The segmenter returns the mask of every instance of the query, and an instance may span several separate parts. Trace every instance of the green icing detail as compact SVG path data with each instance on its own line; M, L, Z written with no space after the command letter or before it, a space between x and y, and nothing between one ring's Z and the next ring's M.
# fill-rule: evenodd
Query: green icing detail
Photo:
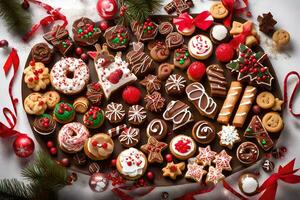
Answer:
M180 59L179 63L182 65L182 63L183 65L185 61L183 60L185 59Z
M78 33L82 33L83 30L82 29L78 29Z
M266 145L267 143L265 139L264 138L261 142L262 145Z
M252 132L252 128L248 128L247 127L246 132Z
M187 52L186 51L184 55L186 56L189 56L189 53Z
M72 105L68 103L64 103L65 104L67 104L70 108L71 106L71 111L68 111L64 110L63 114L59 114L58 111L60 109L60 105L63 104L63 103L64 102L60 103L55 106L54 113L55 117L61 121L67 121L72 117L74 113L74 109L73 105Z
M99 113L98 111L97 114L96 119L93 119L93 116L91 116L89 117L89 121L91 121L94 123L90 126L93 127L101 126L103 124L104 120L104 112L102 109Z
M94 33L90 32L88 34L89 36L93 36L91 35Z
M112 43L114 43L115 44L120 42L120 39L118 37L114 37L116 38L112 39Z

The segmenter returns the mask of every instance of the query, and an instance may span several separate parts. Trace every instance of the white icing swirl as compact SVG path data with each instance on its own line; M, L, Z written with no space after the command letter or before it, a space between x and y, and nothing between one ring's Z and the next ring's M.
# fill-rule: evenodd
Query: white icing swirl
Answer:
M130 177L134 177L143 174L145 165L146 165L146 161L142 152L141 152L135 148L130 148L125 150L120 153L119 158L120 164L122 169L121 173Z

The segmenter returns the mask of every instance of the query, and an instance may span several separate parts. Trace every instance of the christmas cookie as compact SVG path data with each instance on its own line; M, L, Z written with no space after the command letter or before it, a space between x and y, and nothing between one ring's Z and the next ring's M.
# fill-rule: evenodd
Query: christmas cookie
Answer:
M41 95L43 94L37 93L31 93L25 98L24 103L24 110L25 110L27 114L34 115L39 115L43 114L46 110L47 108L46 99Z
M219 45L216 48L215 52L216 58L218 61L226 63L232 60L235 54L235 49L232 47L233 46L227 43L223 43Z
M40 43L36 44L32 47L31 52L32 59L36 62L41 62L45 64L49 64L47 63L51 62L53 54L53 50L49 48L49 46L45 43Z
M210 39L211 39L213 43L217 44L226 42L229 38L229 31L224 25L220 24L217 24L213 26L210 31Z
M56 128L56 122L51 115L47 114L43 114L41 115L36 117L33 123L33 127L34 131L42 135L48 135L54 132Z
M44 92L43 96L46 100L47 108L50 109L54 109L55 105L59 103L61 98L60 99L60 94L58 92L54 91L49 91L45 93Z
M135 22L131 23L131 27L132 31L137 38L138 41L144 42L152 40L157 36L158 30L158 25L155 23L149 18L142 24L138 23L140 22Z
M257 105L262 108L264 109L268 109L272 108L275 104L275 99L274 95L270 92L265 91L263 92L262 92L257 96L256 101Z
M247 35L245 39L244 44L249 47L253 46L259 43L259 38L256 30L255 27L251 21L246 21L245 23L241 23L236 21L233 21L231 31L230 29L230 34L234 36L232 37L237 37L241 35L245 29L247 29L251 30L250 34Z
M132 105L134 106L130 106L128 110L128 122L131 124L136 125L140 125L144 123L147 119L147 113L144 107L139 105Z
M254 143L250 142L242 142L244 143L240 144L238 148L237 147L236 155L239 161L244 164L249 165L254 163L258 160L259 156L259 150L257 146Z
M114 143L110 136L106 135L108 134L98 133L87 139L86 140L84 144L84 151L85 153L90 159L95 160L103 160L108 158L112 153L114 149Z
M126 56L126 60L129 64L129 67L132 73L133 73L138 77L143 77L148 74L154 70L154 63L151 57L144 52L144 44L140 42L136 43L137 42L133 42L133 50L129 51Z
M131 148L125 150L121 152L118 156L116 166L119 173L127 179L130 180L135 180L141 177L146 172L148 165L147 159L145 155L140 151L135 148L131 147Z
M191 179L199 183L200 183L204 175L207 174L207 171L203 169L205 167L200 165L197 164L197 163L193 163L191 164L187 164L187 171L185 175L185 178Z
M147 94L144 99L146 105L145 106L146 109L152 112L161 112L165 105L165 98L162 97L161 93L157 92L153 92L152 94Z
M168 127L165 121L161 119L153 119L147 126L146 132L148 136L149 137L153 137L158 140L160 140L162 139L166 136L168 131Z
M214 64L207 67L206 72L210 87L210 94L215 97L225 97L227 93L227 88L228 82L225 76L225 72L224 72L223 68L216 64Z
M275 98L275 103L273 107L271 109L274 111L281 111L282 110L282 106L284 102L285 101L278 99L280 98Z
M210 166L207 174L206 177L205 183L208 185L215 185L217 184L224 179L225 179L225 177L222 173L222 169L216 167Z
M217 105L215 101L207 94L204 87L201 83L197 82L193 82L195 83L192 83L186 87L186 93L189 101L191 101L200 113L202 115L213 119L217 113Z
M50 80L53 87L60 92L67 95L77 94L83 90L88 82L90 77L89 67L80 59L75 58L71 57L66 57L68 58L62 58L57 62L55 64L52 68L50 74Z
M204 121L198 121L198 122L194 124L192 131L192 135L195 141L196 141L202 144L207 144L213 141L216 135L216 131L214 125L211 123L207 121L203 120Z
M171 74L167 80L166 79L165 88L166 92L168 95L172 95L176 96L177 95L182 95L180 94L184 93L186 85L186 81L184 77L179 74Z
M204 60L210 57L213 51L213 45L211 41L207 36L199 34L199 35L194 36L189 40L188 47L189 52L192 57L199 60Z
M246 195L251 196L257 194L257 193L259 189L259 183L257 178L254 174L248 173L241 175L238 182L239 189L242 190L240 191Z
M140 130L138 128L134 128L130 127L125 129L120 133L120 134L118 138L122 146L126 147L127 148L135 146L139 143L140 139Z
M193 62L188 68L187 72L188 78L189 80L193 81L197 82L195 81L200 81L205 74L206 66L201 62Z
M75 153L80 151L83 149L85 141L87 140L89 136L89 132L87 128L83 125L80 123L76 122L72 122L72 123L65 124L59 131L57 136L58 144L61 150L67 153Z
M157 77L157 76L150 74L148 75L141 81L140 82L141 85L145 87L148 93L151 93L155 91L159 91L161 88L161 82Z
M84 114L83 118L83 122L86 127L94 129L98 128L103 124L104 120L104 111L98 107L93 106Z
M73 105L68 103L62 102L58 104L56 104L56 105L53 112L54 119L58 122L63 124L68 123L74 120L75 116L75 111Z
M280 30L275 31L272 37L273 42L275 43L276 47L280 49L281 48L287 45L288 43L289 45L290 39L290 34L286 31L282 29L278 29Z
M208 146L204 148L200 147L199 148L199 153L196 157L196 162L204 166L210 166L212 161L214 160L217 153L216 152L211 150L210 146L208 144Z
M101 102L103 98L104 94L102 90L101 85L100 86L99 82L93 82L95 83L91 83L87 85L87 87L86 96L93 105L99 105Z
M122 52L118 52L114 58L111 54L110 55L107 49L107 47L104 43L102 50L100 45L96 45L97 52L94 61L95 68L98 75L99 83L101 86L103 90L104 94L107 99L109 99L112 93L117 90L124 86L137 80L137 77L131 72L130 71L128 67L128 63L122 60L121 53Z
M220 142L218 143L222 146L224 146L230 149L232 149L234 144L240 142L241 139L235 127L230 125L224 126L223 124L222 129L219 133L218 131L218 135L220 138Z
M266 114L265 114L262 119L262 123L266 130L271 133L276 133L282 130L284 126L283 120L279 114L280 113L274 112L270 112Z
M160 142L153 137L151 135L148 139L148 143L141 146L141 150L147 154L148 154L148 162L151 163L158 162L156 163L161 163L163 162L163 158L161 152L162 151L168 147L167 143L161 142Z
M180 69L184 69L183 70L187 68L191 63L191 58L190 60L188 49L186 45L183 45L181 48L175 49L174 53L173 60L174 65Z
M125 117L125 110L123 105L118 103L111 102L111 103L106 106L105 113L105 118L111 123L118 123L122 121Z
M123 125L119 125L115 127L108 129L107 134L111 137L113 138L120 135L121 132L128 128L129 127L125 124L121 124Z
M172 73L174 69L174 65L172 64L167 63L163 63L161 64L160 64L157 71L157 75L158 79L162 81L167 79L171 73Z
M210 8L210 12L213 17L213 18L218 19L224 19L229 13L229 12L223 4L222 2L217 2L213 4Z
M190 10L188 9L194 6L194 5L192 0L183 0L185 1L181 0L172 0L171 2L164 6L164 10L169 14L171 14L176 11L178 15L179 14L184 13L184 12L188 12Z
M87 46L95 44L98 40L100 36L101 32L100 28L96 26L96 25L91 19L84 17L80 17L82 18L75 20L72 27L73 37L74 41L79 45L83 46Z
M29 66L24 69L24 81L27 85L27 87L35 91L40 91L41 89L45 89L49 84L50 82L49 71L48 67L47 69L44 64L40 62L37 62L31 61Z
M150 51L150 55L153 60L157 62L162 62L168 58L170 54L170 50L169 49L166 45L166 44L160 41L157 41L153 47Z
M141 99L142 98L142 94L139 88L132 86L125 86L127 87L123 90L122 95L123 100L128 104L131 105L137 104Z
M232 158L233 157L229 156L225 150L222 150L221 152L216 155L215 154L215 159L213 161L214 165L215 163L216 168L223 170L230 171L232 170L230 163L230 162Z
M185 160L193 156L196 151L196 145L193 139L188 136L184 135L176 135L171 141L169 147L172 154L177 158L181 160Z
M183 175L182 174L182 173L185 168L185 164L186 163L182 162L175 164L173 161L168 163L167 164L163 169L162 167L163 176L165 177L169 177L174 180L176 180L177 176Z
M259 30L267 35L272 35L275 31L275 27L274 27L277 23L276 19L275 21L271 12L267 12L269 13L263 13L263 14L258 16L257 19L257 20L259 23Z
M118 50L118 51L126 49L128 47L130 39L129 36L127 28L121 25L115 25L115 26L108 28L105 32L103 36L105 37L107 45L112 49L114 50Z
M73 105L74 108L77 113L79 113L84 114L86 111L87 113L87 111L89 107L89 100L85 97L79 97L75 99Z
M182 35L177 32L173 32L169 34L168 34L165 41L167 48L171 49L175 49L179 47L184 43L184 39Z
M163 22L159 24L158 29L159 33L164 36L166 36L173 31L173 25L169 22Z
M193 24L195 23L184 23L189 17L190 21L192 21L194 20L193 17L186 13L182 13L184 14L180 14L178 18L175 18L173 19L173 23L176 24L176 28L177 32L181 34L182 35L186 36L190 36L195 32L196 28L197 27ZM182 20L182 24L181 22Z
M166 109L164 113L163 114L163 118L167 121L172 121L173 125L173 131L174 131L180 128L193 121L194 121L192 112L191 111L189 106L183 102L178 100L174 101L172 101L168 104Z

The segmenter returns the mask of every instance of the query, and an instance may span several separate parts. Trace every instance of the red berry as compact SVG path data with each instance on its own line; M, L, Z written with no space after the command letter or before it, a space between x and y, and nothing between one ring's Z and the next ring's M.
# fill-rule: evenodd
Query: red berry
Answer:
M116 166L117 160L116 159L112 159L111 161L111 165L114 166Z
M232 46L226 43L222 43L224 44L221 44L217 47L215 52L217 60L219 60L221 62L228 62L233 59L234 54L234 50Z
M147 176L148 180L152 181L154 178L154 173L152 171L148 171L147 174Z
M173 161L173 157L172 154L168 153L170 154L166 154L165 156L165 160L168 162L172 162Z
M58 114L63 114L65 112L61 109L59 109L58 112Z
M107 143L102 143L102 148L105 149L107 148Z
M31 66L35 66L35 61L33 60L31 61L30 61L29 65Z
M253 113L258 115L259 114L261 113L261 109L258 105L254 105L252 109L252 111Z
M82 53L81 56L80 56L83 61L87 62L88 60L88 55L86 53Z
M193 62L189 67L187 71L189 79L193 80L194 81L200 81L206 72L206 68L205 64L204 64L201 62Z
M5 47L9 46L8 45L8 41L6 40L0 40L0 48Z
M247 17L252 17L252 13L249 11L246 13Z
M79 55L83 54L84 51L83 50L81 47L77 47L75 51L78 56L81 56Z
M24 0L21 5L24 10L27 10L30 6L29 2L27 1L29 0Z
M123 99L127 104L132 105L136 104L140 101L142 96L141 91L137 88L133 86L128 86L123 90L122 97Z
M55 147L51 147L50 150L50 154L52 155L56 155L57 153L57 148Z
M53 147L54 145L53 141L48 141L47 144L47 148L49 148L49 149Z
M33 82L34 79L31 77L27 80L30 82Z
M62 159L61 159L59 163L60 163L61 166L66 167L70 166L70 162L68 158L64 158Z
M106 31L109 27L108 23L105 21L101 21L99 27L101 31Z

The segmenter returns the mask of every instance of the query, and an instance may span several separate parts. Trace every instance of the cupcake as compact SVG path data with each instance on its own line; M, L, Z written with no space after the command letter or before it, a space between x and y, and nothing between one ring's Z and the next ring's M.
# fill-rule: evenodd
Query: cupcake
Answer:
M93 129L98 128L103 124L104 120L104 111L98 107L93 106L84 114L83 118L83 122L86 127L91 128Z
M63 124L71 122L75 117L75 111L73 105L69 104L70 103L61 102L56 105L54 111L53 110L54 119L58 122Z
M41 115L36 117L33 123L33 127L34 131L42 135L48 135L54 132L54 131L56 127L56 122L51 115L47 114L43 114Z

